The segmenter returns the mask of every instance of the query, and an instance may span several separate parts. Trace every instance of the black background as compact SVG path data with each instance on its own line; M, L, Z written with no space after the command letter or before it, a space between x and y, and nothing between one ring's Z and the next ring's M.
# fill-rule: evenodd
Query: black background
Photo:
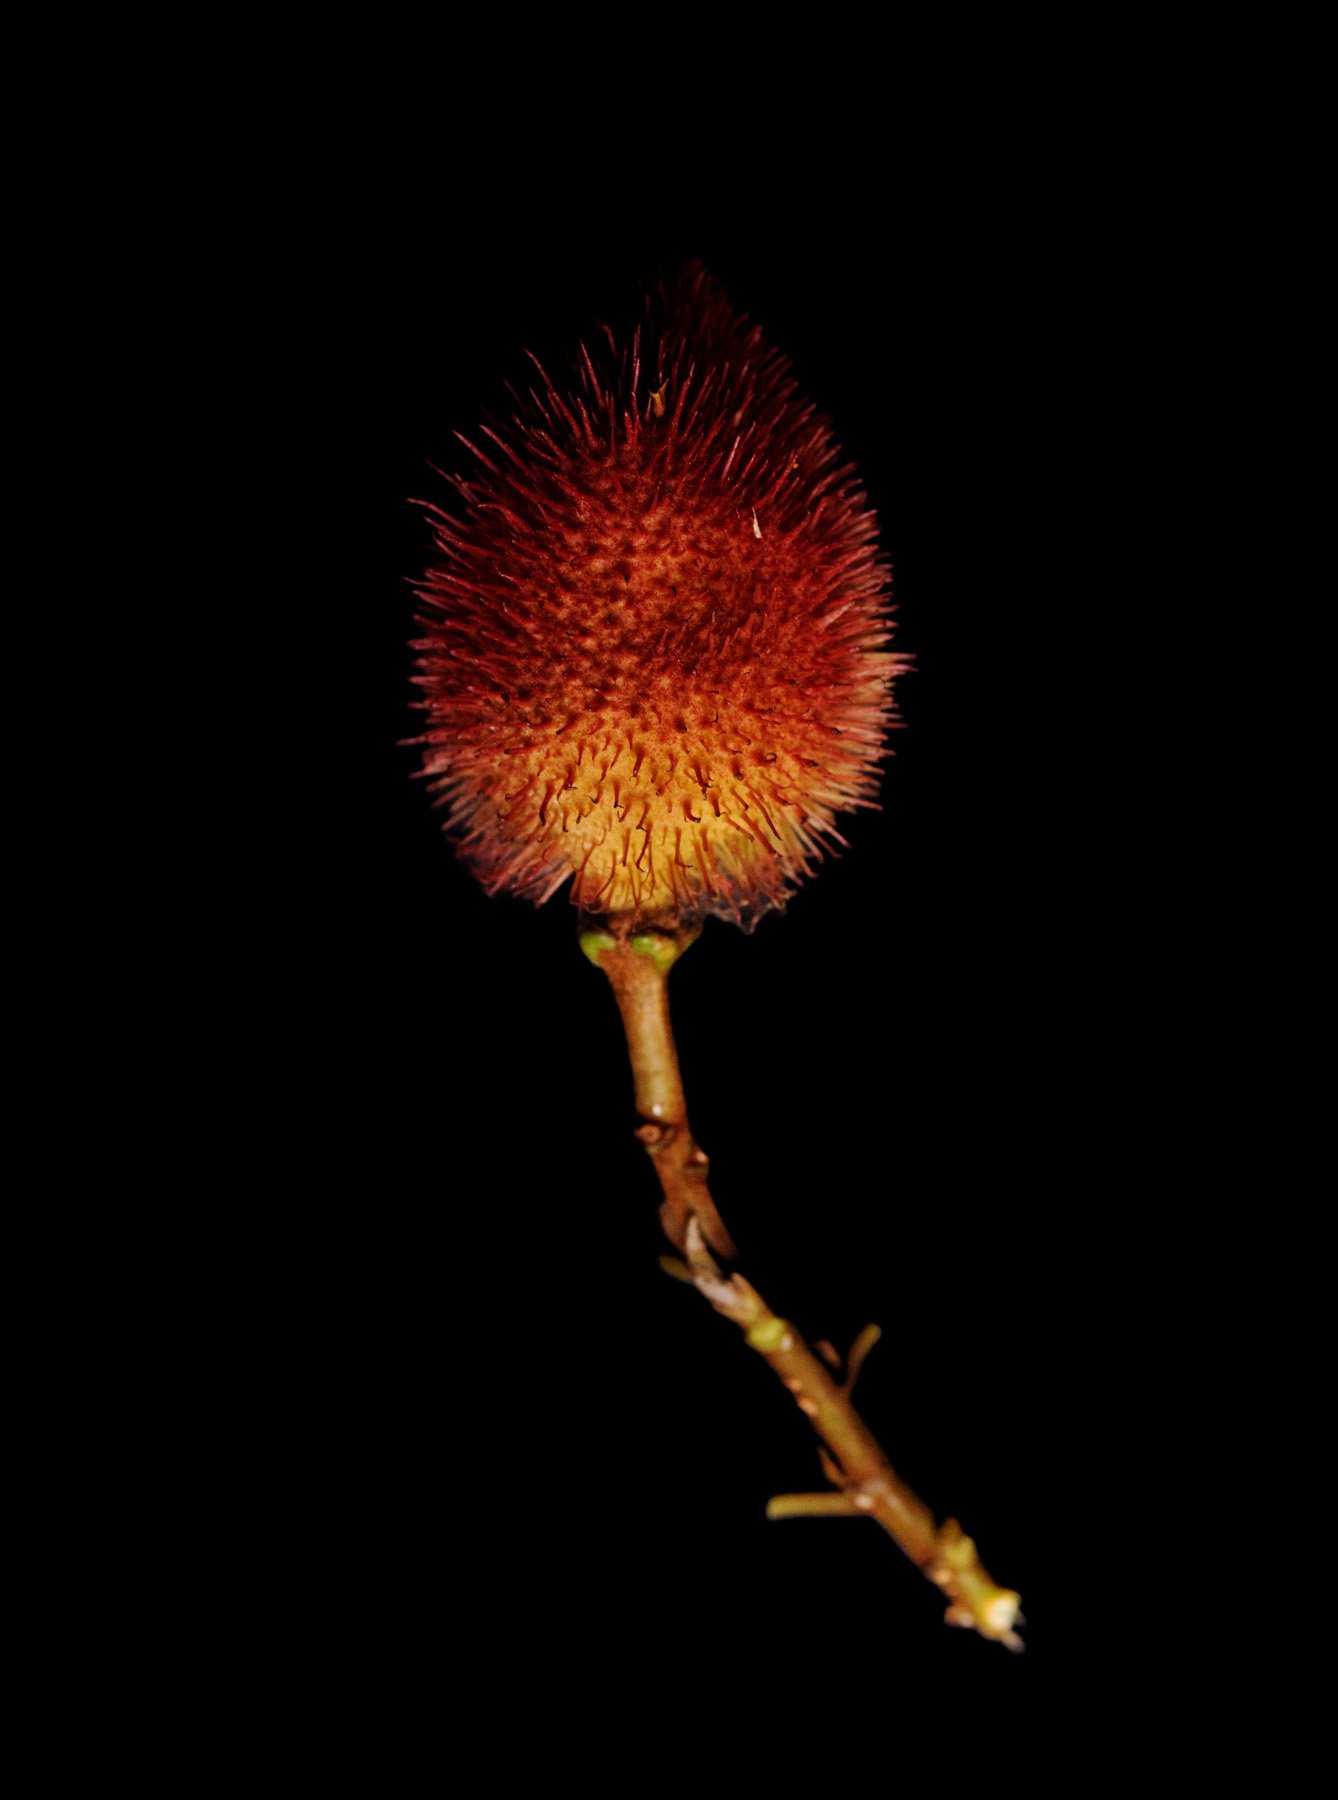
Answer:
M413 184L353 160L294 201L256 261L282 260L284 292L253 294L272 360L291 586L254 628L288 627L291 737L270 791L280 839L258 881L269 942L254 1103L277 1132L265 1176L282 1188L255 1306L282 1348L269 1381L264 1450L297 1484L288 1549L303 1639L407 1716L431 1709L449 1662L457 1700L511 1694L522 1710L594 1701L654 1730L708 1711L751 1731L780 1730L791 1691L879 1732L936 1693L1022 1718L1096 1679L1101 1548L1086 1523L1092 1430L1117 1434L1094 1348L1132 1079L1109 1019L1118 975L1113 918L1130 881L1104 790L1113 681L1097 671L1123 627L1106 594L1109 499L1092 499L1127 456L1102 423L1115 370L1100 260L1075 240L1072 194L933 190L865 148L833 201L817 171L776 184L682 176L614 195L578 159L433 183L419 148ZM611 994L579 953L565 893L542 909L482 894L457 863L413 771L409 581L425 565L429 536L409 497L451 502L428 463L459 466L453 434L498 411L527 347L556 368L597 322L633 311L640 277L699 256L779 346L859 467L894 566L898 649L914 657L878 811L848 820L851 847L751 936L714 922L672 977L677 1030L693 1123L746 1269L776 1309L843 1349L869 1319L885 1330L859 1384L863 1409L897 1467L938 1513L959 1516L997 1579L1022 1591L1029 1649L1022 1658L941 1624L942 1599L871 1524L764 1520L769 1494L821 1485L809 1428L736 1332L659 1271L655 1178L632 1133L630 1082Z

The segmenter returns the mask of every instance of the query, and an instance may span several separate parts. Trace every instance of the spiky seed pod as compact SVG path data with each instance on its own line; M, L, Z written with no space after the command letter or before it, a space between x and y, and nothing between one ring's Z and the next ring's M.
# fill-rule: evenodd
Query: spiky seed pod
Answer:
M489 891L505 889L543 902L573 877L571 899L587 912L645 919L725 913L747 924L783 901L834 839L838 811L871 803L894 714L890 685L903 659L889 653L888 568L877 552L875 520L825 421L797 391L786 360L730 308L717 283L695 266L648 299L645 320L622 344L610 330L597 350L582 348L571 390L563 393L543 372L507 426L485 426L470 474L452 479L464 505L458 517L431 506L438 556L420 586L419 684L429 727L417 742L464 859Z

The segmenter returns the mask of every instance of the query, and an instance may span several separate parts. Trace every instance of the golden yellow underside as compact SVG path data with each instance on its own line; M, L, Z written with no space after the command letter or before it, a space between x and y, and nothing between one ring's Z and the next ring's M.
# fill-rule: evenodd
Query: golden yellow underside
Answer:
M732 910L735 905L779 899L813 861L839 807L850 804L850 789L814 759L726 744L721 733L680 734L678 747L627 741L583 741L568 755L553 741L509 760L509 783L492 791L473 814L474 827L465 849L483 877L501 887L521 881L543 899L573 875L573 900L592 911L650 913L691 905Z

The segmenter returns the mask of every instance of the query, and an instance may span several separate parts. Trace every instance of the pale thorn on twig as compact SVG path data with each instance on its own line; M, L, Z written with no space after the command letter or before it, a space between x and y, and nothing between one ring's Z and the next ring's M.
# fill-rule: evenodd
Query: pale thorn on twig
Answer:
M715 1309L735 1322L742 1322L757 1309L757 1298L753 1290L738 1275L723 1279L720 1269L707 1249L696 1214L690 1216L686 1232L686 1255L694 1284Z
M848 1397L852 1392L856 1381L865 1360L872 1349L880 1340L882 1335L881 1329L875 1324L870 1324L861 1331L852 1346L847 1362L847 1371L843 1389Z
M843 1472L824 1446L820 1444L818 1448L818 1456L823 1473L834 1486L843 1488L846 1479Z
M835 1516L850 1516L856 1510L848 1495L838 1492L813 1494L786 1494L775 1496L767 1503L766 1516L769 1520L797 1517Z
M688 1263L693 1273L694 1279L700 1276L719 1276L720 1270L707 1249L697 1217L694 1213L688 1219L685 1247Z

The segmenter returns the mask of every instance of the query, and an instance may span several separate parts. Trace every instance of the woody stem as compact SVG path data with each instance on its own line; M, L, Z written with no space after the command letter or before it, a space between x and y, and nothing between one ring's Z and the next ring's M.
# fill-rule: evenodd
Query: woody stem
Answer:
M970 1626L1016 1650L1019 1595L996 1585L980 1563L974 1544L952 1518L939 1527L929 1507L902 1481L852 1402L851 1389L862 1353L857 1346L845 1383L839 1383L790 1322L776 1315L741 1274L724 1275L710 1252L732 1261L738 1255L708 1190L708 1160L691 1135L669 1013L667 973L699 931L669 923L659 926L615 918L581 935L582 950L609 978L625 1029L634 1079L638 1135L653 1160L664 1196L659 1215L666 1235L688 1260L667 1266L691 1281L716 1310L740 1327L748 1344L762 1355L805 1413L825 1450L819 1454L834 1489L823 1494L778 1496L767 1509L770 1517L841 1513L874 1518L948 1598L948 1623Z
M638 1137L652 1158L664 1196L659 1215L665 1234L678 1249L684 1250L689 1220L697 1217L704 1240L720 1255L733 1261L738 1253L711 1198L707 1180L710 1162L691 1134L669 1011L667 974L674 961L695 939L700 929L654 929L614 918L606 929L582 933L582 949L609 977L624 1025L633 1074Z

